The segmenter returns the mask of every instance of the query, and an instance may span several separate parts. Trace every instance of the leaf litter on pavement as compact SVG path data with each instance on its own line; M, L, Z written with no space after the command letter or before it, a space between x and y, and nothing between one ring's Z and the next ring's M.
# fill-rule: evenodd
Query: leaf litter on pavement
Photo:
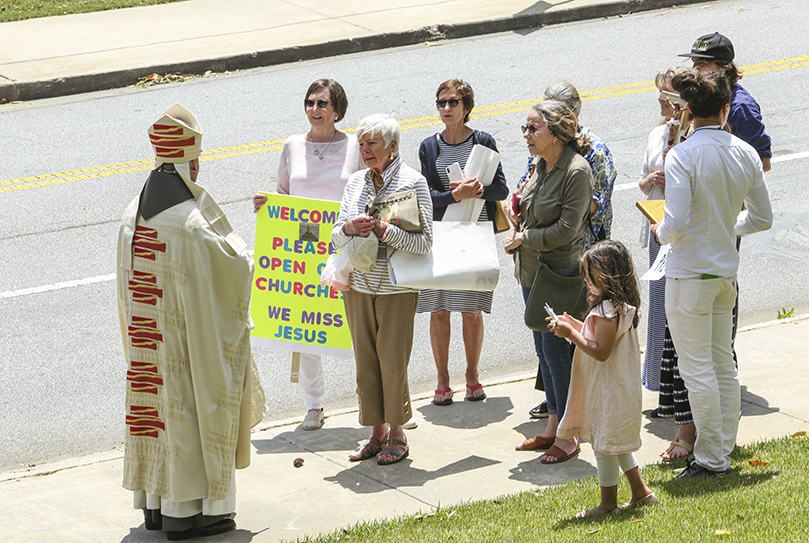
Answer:
M137 87L146 88L157 85L188 81L189 80L200 78L217 77L225 75L229 75L233 73L232 71L218 72L213 72L209 70L202 75L196 74L187 74L171 73L163 74L153 73L139 79L139 81L133 85Z

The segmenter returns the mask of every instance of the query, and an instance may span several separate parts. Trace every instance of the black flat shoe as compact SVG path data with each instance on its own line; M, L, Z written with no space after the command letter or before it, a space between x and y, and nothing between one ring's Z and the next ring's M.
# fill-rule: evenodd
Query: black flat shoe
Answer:
M688 465L675 477L675 480L694 479L713 477L725 477L729 472L729 470L719 471L714 471L700 465L695 461L689 461Z
M162 515L159 509L143 509L145 525L145 529L152 531L158 530L162 530Z
M548 410L547 401L544 401L537 406L529 410L529 415L531 419L547 418L549 415Z
M224 533L236 529L236 522L232 519L226 519L207 526L180 531L166 531L167 540L174 541L183 540L192 538L205 537Z

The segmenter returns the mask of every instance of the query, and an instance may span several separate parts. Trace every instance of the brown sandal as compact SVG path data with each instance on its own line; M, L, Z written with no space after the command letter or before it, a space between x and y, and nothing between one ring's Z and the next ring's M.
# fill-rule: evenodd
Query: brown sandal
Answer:
M555 441L555 436L545 437L539 436L535 436L524 441L519 445L515 447L516 450L521 451L545 450L550 448Z
M381 440L380 440L372 436L367 441L349 454L349 460L353 462L365 460L377 456L384 448L388 440L387 435ZM375 445L375 449L371 447Z
M544 464L556 464L564 462L577 455L581 452L581 446L577 445L576 449L569 454L562 449L555 445L553 445L547 452L540 457L540 461ZM557 457L555 461L546 460L547 456L552 456Z
M394 439L388 439L388 446L386 446L377 454L387 454L393 456L395 459L388 461L384 461L378 458L377 459L378 465L388 465L396 463L406 458L409 454L409 447L406 442ZM400 451L389 446L393 445L404 449Z

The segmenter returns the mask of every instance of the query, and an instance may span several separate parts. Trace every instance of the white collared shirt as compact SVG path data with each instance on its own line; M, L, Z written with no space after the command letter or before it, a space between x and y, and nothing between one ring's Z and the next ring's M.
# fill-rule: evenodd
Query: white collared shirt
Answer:
M716 126L699 127L690 138L668 151L665 164L666 188L665 216L656 233L661 243L672 245L667 261L666 276L674 278L697 278L705 274L732 278L738 270L739 256L735 246L736 236L769 229L774 218L760 158L749 144ZM740 213L743 202L748 209Z

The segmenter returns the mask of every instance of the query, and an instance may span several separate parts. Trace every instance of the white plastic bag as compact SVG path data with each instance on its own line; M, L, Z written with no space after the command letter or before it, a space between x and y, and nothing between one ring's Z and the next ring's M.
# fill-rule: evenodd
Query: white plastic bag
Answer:
M341 291L349 290L349 280L350 274L353 268L348 256L339 253L335 253L330 255L321 274L321 285L330 285L335 289Z

